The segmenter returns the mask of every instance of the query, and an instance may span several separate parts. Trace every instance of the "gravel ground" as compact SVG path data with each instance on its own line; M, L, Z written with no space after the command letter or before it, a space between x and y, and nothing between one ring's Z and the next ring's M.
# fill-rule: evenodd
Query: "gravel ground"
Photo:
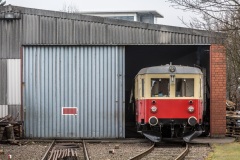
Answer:
M117 142L119 143L113 142L115 143L107 142L103 142L99 143L88 143L86 144L89 155L91 160L123 160L131 158L148 149L151 145L150 143L125 143ZM4 150L4 154L0 154L0 160L6 160L8 159L8 155L12 155L12 159L15 160L40 160L50 145L51 144L46 142L42 142L24 141L26 142L21 142L21 145L0 144L0 150ZM188 155L185 159L188 160L203 160L207 157L208 153L212 151L211 147L207 145L201 144L196 144L192 145L192 144L188 147L190 147L190 151ZM80 143L80 147L79 154L80 156L82 152L82 147ZM156 156L159 157L163 158L163 155L158 154L160 155ZM153 157L148 157L149 160ZM174 151L174 148L172 148L172 151ZM173 153L169 153L167 154L171 154ZM178 148L177 146L176 149ZM84 158L79 158L82 159Z
M126 160L137 155L142 152L148 149L151 145L150 143L87 143L86 145L88 150L89 158L92 160ZM118 145L119 147L119 148L117 147Z
M6 160L8 159L8 155L11 155L13 160L39 160L41 159L48 148L50 144L51 143L35 142L29 141L27 142L22 142L21 145L20 145L0 144L0 148L3 149L4 152L5 153L0 155L0 160Z

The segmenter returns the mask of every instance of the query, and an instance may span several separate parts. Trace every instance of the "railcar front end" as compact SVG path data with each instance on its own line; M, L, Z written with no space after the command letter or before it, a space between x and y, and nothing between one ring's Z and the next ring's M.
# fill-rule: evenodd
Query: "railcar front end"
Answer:
M194 67L166 65L165 66L161 66L145 68L139 71L139 72L135 79L135 89L134 93L135 97L135 101L136 119L138 131L151 140L158 143L163 138L183 138L184 141L189 142L195 137L199 136L202 132L201 126L203 119L203 75L200 69Z

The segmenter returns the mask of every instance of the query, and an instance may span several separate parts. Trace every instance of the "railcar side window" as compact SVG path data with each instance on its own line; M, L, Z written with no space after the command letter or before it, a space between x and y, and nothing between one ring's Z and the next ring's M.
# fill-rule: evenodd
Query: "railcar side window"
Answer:
M142 97L144 97L144 79L142 79Z
M177 78L176 81L176 88L175 93L176 95L174 96L179 97L194 97L194 80L193 78L189 78L183 79Z
M151 79L151 96L154 97L168 97L169 95L169 79L167 78L153 78L155 79Z

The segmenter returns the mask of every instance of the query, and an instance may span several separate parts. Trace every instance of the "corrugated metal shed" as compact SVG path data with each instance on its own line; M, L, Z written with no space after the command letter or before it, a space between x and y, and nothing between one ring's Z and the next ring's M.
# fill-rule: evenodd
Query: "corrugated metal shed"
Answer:
M125 68L124 50L123 46L132 45L208 45L217 41L223 35L205 31L186 28L168 26L135 22L76 14L74 14L26 8L8 5L10 6L0 7L0 95L1 114L7 113L15 115L20 111L20 94L15 94L14 89L19 90L19 86L13 86L9 83L18 83L20 77L18 68L13 66L19 65L21 47L24 47L24 80L25 84L24 93L24 104L26 111L26 135L29 137L44 137L97 138L104 137L113 138L125 136L124 127L125 127L124 120L125 115L124 106L124 89L125 84L124 73ZM69 115L59 116L53 114L60 114L61 107L77 107L78 113L76 116ZM8 19L4 18L6 13L14 15L15 19ZM64 58L60 62L58 58ZM57 54L61 52L61 57ZM13 74L18 72L18 76ZM11 61L14 65L10 65Z
M111 46L113 47L103 46L62 47L52 46L46 47L24 47L24 80L25 84L24 89L24 104L26 112L25 117L26 137L43 138L121 138L125 137L125 85L124 79L125 71L124 56L125 52L123 47ZM77 107L77 115L62 115L62 107Z
M194 44L201 45L213 43L216 39L216 35L221 37L221 34L212 33L207 31L197 30L193 29L169 26L126 21L106 18L59 12L34 9L12 6L7 6L5 7L1 7L0 19L0 45L2 46L0 50L0 58L20 58L19 49L21 45L156 45L163 44L167 45L176 44ZM8 21L1 19L6 12L20 13L21 15L20 19Z

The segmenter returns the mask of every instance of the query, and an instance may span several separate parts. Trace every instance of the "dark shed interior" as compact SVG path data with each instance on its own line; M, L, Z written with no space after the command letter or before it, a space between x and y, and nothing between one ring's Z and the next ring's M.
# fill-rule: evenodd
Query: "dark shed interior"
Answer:
M203 46L195 45L155 45L149 46L151 45L139 46L136 45L132 46L126 46L125 51L125 88L126 94L125 92L125 97L126 109L125 107L126 115L125 119L126 121L126 137L132 137L133 130L132 129L135 124L135 117L133 105L129 103L131 90L133 86L134 80L135 75L137 74L139 70L146 67L162 65L169 64L171 61L173 65L180 65L195 66L200 67L205 74L206 81L205 86L206 99L205 104L206 108L205 115L205 121L209 121L209 105L210 101L209 92L210 94L209 85L210 70L209 66L210 62L209 63L210 58L209 51L210 46L208 45Z

